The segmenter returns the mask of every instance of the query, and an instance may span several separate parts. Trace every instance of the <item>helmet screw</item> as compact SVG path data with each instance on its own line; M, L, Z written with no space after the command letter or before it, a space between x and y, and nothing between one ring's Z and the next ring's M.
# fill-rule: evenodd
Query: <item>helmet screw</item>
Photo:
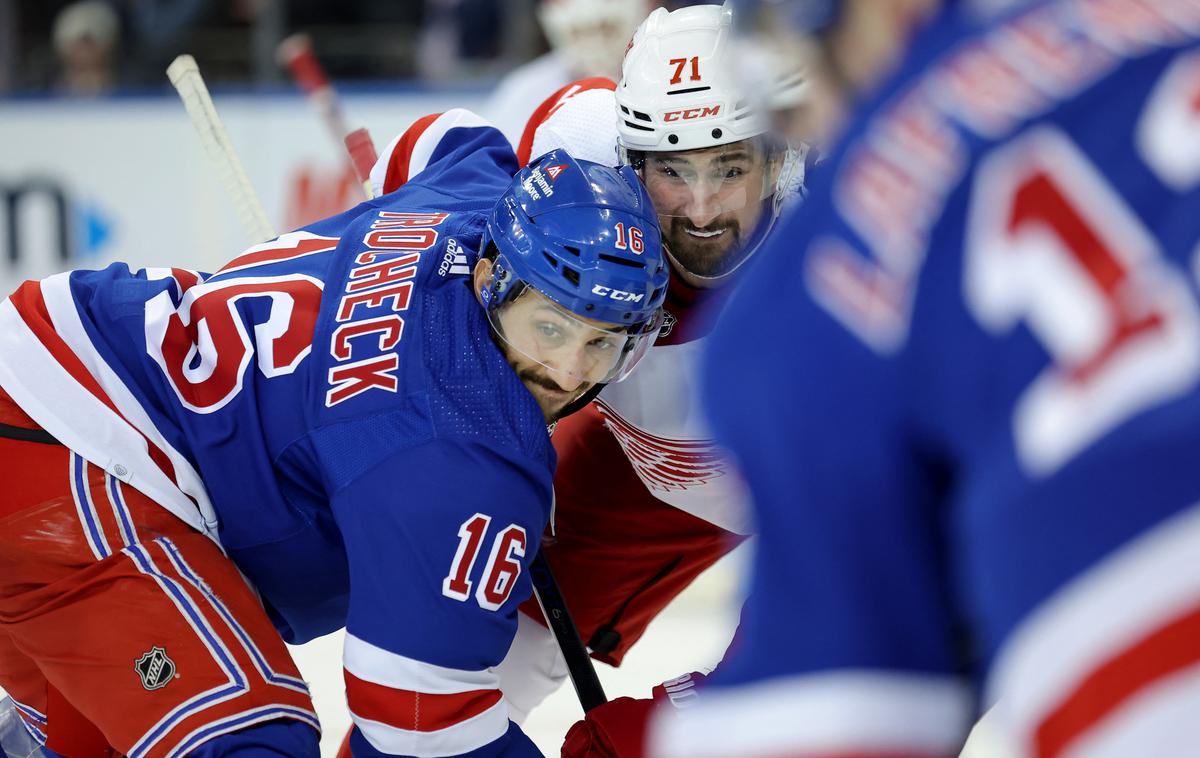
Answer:
M712 137L715 139L720 139L723 133L720 128L714 128L712 131Z
M668 142L672 144L677 144L679 140L678 136L675 134L669 134L667 137Z

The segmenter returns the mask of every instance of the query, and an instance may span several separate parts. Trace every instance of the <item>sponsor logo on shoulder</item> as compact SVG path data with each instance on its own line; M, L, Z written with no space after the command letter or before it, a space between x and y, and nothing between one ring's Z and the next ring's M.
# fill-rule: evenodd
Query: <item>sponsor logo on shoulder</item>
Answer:
M163 647L155 646L135 661L135 671L139 675L143 687L147 690L154 690L165 687L176 674L176 665L167 655Z
M447 238L445 251L439 265L438 274L444 278L447 274L465 275L470 273L467 257L462 248L454 238Z

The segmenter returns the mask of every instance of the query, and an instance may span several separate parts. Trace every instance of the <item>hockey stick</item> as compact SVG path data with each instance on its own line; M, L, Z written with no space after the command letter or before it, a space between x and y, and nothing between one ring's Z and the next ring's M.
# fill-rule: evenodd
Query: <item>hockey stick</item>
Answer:
M352 166L363 188L364 194L368 200L374 197L370 175L372 169L378 158L373 142L366 128L360 128L344 136L344 141Z
M184 54L177 57L167 69L168 77L180 96L209 159L218 169L223 186L234 203L241 223L256 244L274 238L276 234L217 113L195 60L191 55Z
M370 200L372 196L369 180L370 171L377 157L369 136L364 128L349 132L337 93L312 49L311 40L305 34L295 34L281 41L277 51L279 62L288 69L297 85L301 88L319 115L328 132L337 143L346 147L351 165L363 187L365 196Z
M567 664L569 674L581 705L585 713L608 701L590 658L567 608L565 600L546 560L544 551L539 551L530 564L530 575L538 602Z

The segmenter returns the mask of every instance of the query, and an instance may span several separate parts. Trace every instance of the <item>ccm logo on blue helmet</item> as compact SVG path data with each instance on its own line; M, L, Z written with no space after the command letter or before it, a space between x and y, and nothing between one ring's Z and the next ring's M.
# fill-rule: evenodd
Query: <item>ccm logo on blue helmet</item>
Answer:
M613 289L603 285L597 284L592 287L591 292L602 297L605 296L615 301L636 303L643 299L644 294L637 294L625 291Z

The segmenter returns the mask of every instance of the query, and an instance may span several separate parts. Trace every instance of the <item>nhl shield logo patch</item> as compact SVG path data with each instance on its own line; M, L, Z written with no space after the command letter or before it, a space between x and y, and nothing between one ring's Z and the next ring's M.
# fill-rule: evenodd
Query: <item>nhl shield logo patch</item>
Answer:
M549 166L545 170L551 181L556 180L559 174L568 167L564 164Z
M135 669L141 680L143 687L148 690L154 690L165 686L174 677L176 670L175 664L167 655L163 648L154 646L150 651L142 655L135 663Z

